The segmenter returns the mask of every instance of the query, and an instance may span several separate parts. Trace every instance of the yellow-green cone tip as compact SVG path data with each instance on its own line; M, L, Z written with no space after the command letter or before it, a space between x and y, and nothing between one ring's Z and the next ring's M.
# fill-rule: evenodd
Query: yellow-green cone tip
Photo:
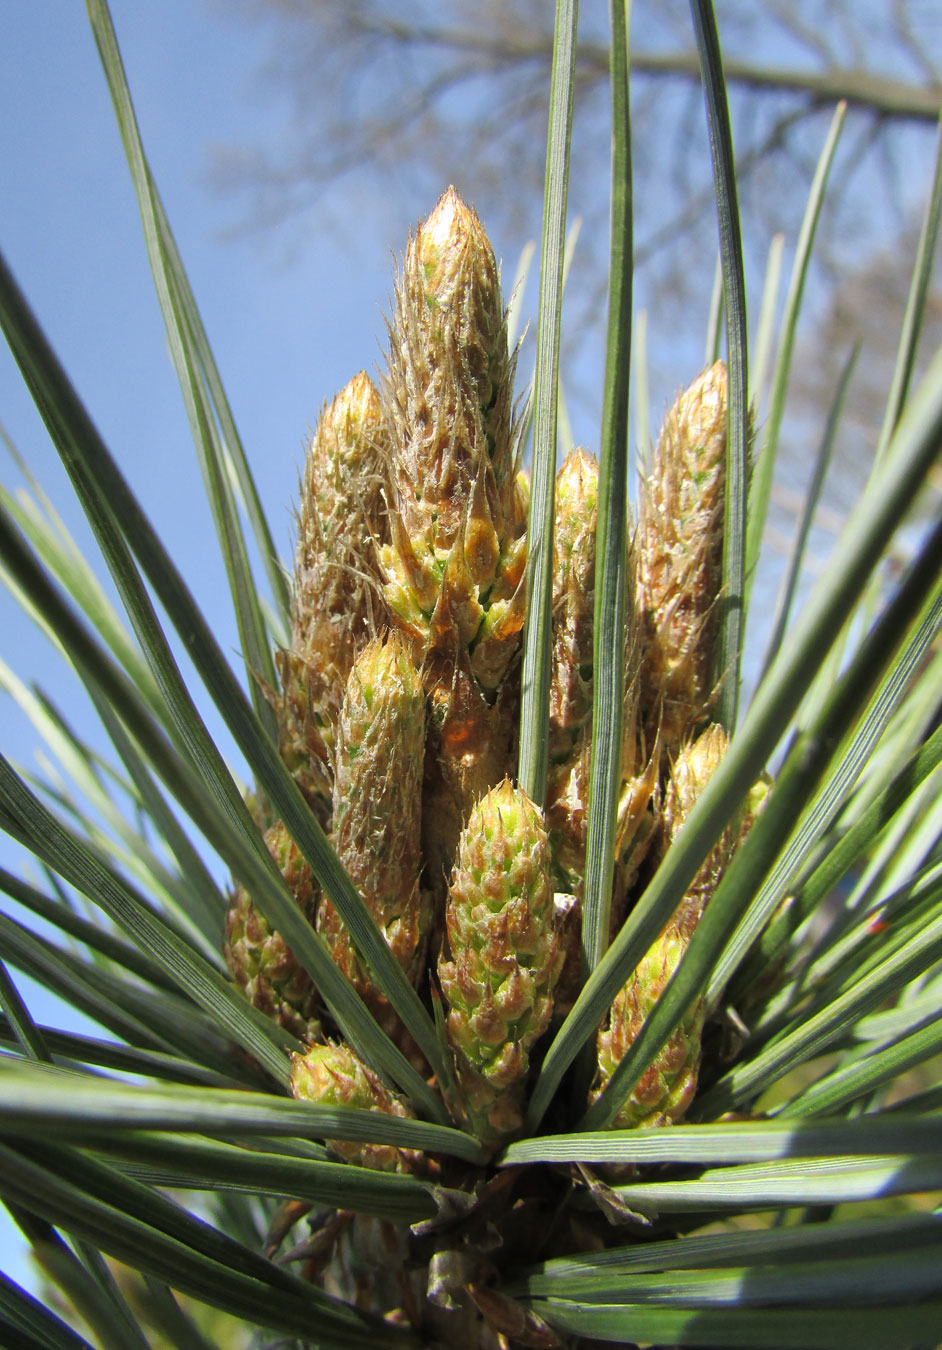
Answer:
M730 741L720 724L711 724L693 741L682 747L674 761L664 797L662 816L662 824L667 845L673 843L727 751ZM670 921L682 928L688 941L727 866L739 836L738 824L725 830L705 860Z
M758 1007L763 1007L779 986L787 969L790 952L782 931L780 941L761 973L744 986L742 982L742 968L736 982L739 986L735 1001L735 1012L740 1022L749 1026ZM765 806L773 787L773 781L770 775L763 773L750 789L745 798L738 835L737 847L743 843ZM756 954L762 941L766 940L771 930L780 929L795 901L795 895L789 894L782 898L767 920L760 937L753 946L750 958ZM723 1000L723 991L717 991L707 1011L711 1014Z
M329 796L331 734L345 683L357 652L385 623L376 552L385 537L386 524L382 495L383 474L388 455L388 438L379 394L368 376L362 371L324 408L312 438L305 461L298 520L298 540L291 612L291 645L278 661L284 690L280 753L308 795Z
M637 600L643 623L642 712L650 744L659 729L663 755L673 757L682 741L706 719L713 696L713 664L721 570L728 398L726 366L718 361L678 397L666 418L656 449L650 474L642 484L640 519L636 552Z
M359 1058L354 1051L344 1044L325 1043L313 1045L305 1053L292 1055L291 1092L296 1099L334 1108L355 1108L406 1118L411 1115L405 1106ZM325 1142L338 1157L374 1170L406 1172L417 1170L421 1162L420 1154L393 1146L327 1138Z
M570 452L557 474L555 498L552 647L548 738L549 760L546 799L546 821L551 840L556 879L560 889L581 895L587 830L593 684L593 632L598 479L598 460L579 447ZM578 948L581 925L581 904L571 911L566 927L567 967L578 979Z
M462 833L447 906L446 923L451 960L443 955L438 965L441 987L449 1007L447 1033L455 1053L461 1107L470 1127L484 1142L495 1143L519 1127L529 1050L549 1024L562 955L557 933L550 873L549 843L539 808L507 779L478 801Z
M422 681L406 641L397 633L372 640L361 652L349 676L337 728L333 798L332 844L401 966L416 982L423 972L430 917L427 898L420 892L421 848L421 798L425 735L425 700ZM364 996L371 997L373 990L355 955L349 934L332 904L326 899L319 910L318 929L330 945L334 959Z
M726 870L738 838L738 826L728 828L713 847L675 911L613 1003L608 1023L599 1033L597 1047L600 1087L592 1095L597 1096L641 1031L653 1007L675 973L706 906ZM612 1123L613 1129L674 1123L685 1114L696 1090L705 1010L702 998L697 999L627 1098ZM728 737L719 725L708 727L696 740L684 746L677 755L664 798L662 824L667 844L673 843L728 748Z
M592 713L593 629L598 481L598 464L596 458L578 447L570 453L556 476L553 599L553 646L550 697L550 758L557 763L569 757L578 734Z
M681 1119L689 1107L696 1090L704 1012L702 1002L697 1000L638 1082L611 1123L610 1128L620 1129L671 1124ZM608 1025L598 1036L598 1064L602 1087L606 1083L641 1031L657 1000L676 970L687 944L669 925L642 959L633 976L614 999Z
M319 1034L318 1014L320 1002L317 989L280 934L271 928L242 886L237 886L231 894L226 919L223 952L229 969L251 1003L298 1038L304 1039ZM282 823L278 822L265 833L266 843L299 909L309 923L314 924L318 892L311 871Z
M578 447L571 452L557 474L555 504L552 652L549 722L549 760L545 815L553 849L554 873L559 889L577 897L563 924L563 939L567 954L556 1009L561 1014L573 1003L581 985L580 957L583 890L588 832L594 668L594 624L599 467L595 457ZM647 803L646 780L634 782L636 760L637 628L629 548L625 561L624 686L620 793L626 805L619 818L618 848L625 845ZM620 921L623 871L616 869L611 916L613 925Z
M475 648L475 674L486 688L495 689L518 645L522 614L521 585L525 553L516 500L516 438L512 425L513 358L509 354L496 259L476 213L450 188L410 241L397 289L384 398L395 451L389 464L390 542L381 553L388 607L413 642L420 661L431 649Z
M397 450L393 476L396 503L407 537L442 556L447 553L465 521L475 479L489 469L488 504L501 517L513 494L514 449L511 434L510 364L497 263L480 220L452 188L447 191L410 241L396 294L396 308L392 329L387 391Z
M388 469L389 541L381 550L385 600L393 621L407 637L423 673L429 708L424 845L428 881L442 903L461 828L477 798L501 780L512 765L514 673L524 614L526 549L525 492L517 471L517 436L512 416L514 358L510 355L496 259L477 214L450 188L410 240L396 290L383 399L393 447Z

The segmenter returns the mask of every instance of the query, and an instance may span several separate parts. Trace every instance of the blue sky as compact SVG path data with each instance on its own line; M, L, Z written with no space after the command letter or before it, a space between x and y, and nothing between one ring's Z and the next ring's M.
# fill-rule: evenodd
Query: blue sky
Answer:
M136 205L84 5L9 6L0 56L0 154L5 176L0 198L0 248L99 428L230 651L237 645L212 529L150 278ZM264 125L265 107L257 80L257 38L201 2L142 7L136 0L113 0L112 11L148 153L181 249L279 545L290 557L291 509L306 431L324 402L359 369L376 363L383 332L382 313L390 283L390 251L428 204L419 202L398 221L380 199L324 248L296 249L288 266L280 263L278 237L221 239L232 214L206 184L209 145L246 139ZM0 422L85 549L94 548L57 459L5 345L0 349ZM78 683L4 590L0 589L0 656L25 680L40 680L84 734L98 736ZM37 737L10 699L0 692L4 753L34 768ZM0 1264L14 1279L33 1283L17 1232L0 1216ZM45 996L25 979L21 985L38 1020L61 1021ZM0 841L0 865L17 871L29 863L4 836ZM10 461L0 448L3 482L18 482Z
M281 126L259 73L259 29L235 24L210 0L177 0L159 5L110 0L146 147L279 545L290 557L292 504L306 435L322 404L358 370L379 361L394 253L402 249L410 226L434 204L406 181L395 195L363 179L357 184L355 212L320 240L300 241L295 230L232 236L234 209L209 187L207 169L212 144L243 144ZM8 5L0 61L0 248L108 444L229 652L237 648L224 577L146 259L137 208L84 5ZM0 422L85 549L95 549L46 435L5 346L0 349ZM26 680L39 680L84 733L98 737L87 703L76 681L4 589L0 588L0 657ZM0 692L2 748L14 761L34 767L38 737L10 700ZM17 1280L33 1280L15 1232L0 1213L0 1265ZM60 1020L44 995L24 979L23 990L37 1019ZM19 871L28 861L0 835L0 866ZM18 476L0 447L0 478L12 486ZM698 360L702 347L699 317L694 324ZM513 273L516 257L504 257L505 276Z
M353 195L357 208L346 216L334 211L324 235L306 240L294 224L260 234L231 229L238 210L209 183L212 146L248 143L281 125L259 70L264 57L258 29L233 22L213 0L180 0L157 6L112 0L110 6L149 160L180 249L282 557L290 560L293 543L292 512L306 435L323 404L361 368L374 369L380 361L395 256L404 246L410 227L434 205L420 185L404 182L392 202L389 191L363 180ZM208 509L152 283L134 194L84 4L12 6L5 17L0 66L0 157L5 175L0 197L0 249L94 421L228 651L237 657L237 636ZM0 343L0 424L88 557L98 558L92 536L6 345ZM23 681L40 683L77 730L103 751L107 743L76 677L0 585L0 657ZM39 735L10 698L0 690L2 752L19 765L38 770ZM37 1283L20 1235L0 1207L0 1268L29 1288ZM81 1028L81 1019L17 971L13 973L36 1021ZM0 833L0 867L37 879L36 867L26 852ZM0 481L12 489L23 481L0 445ZM204 697L201 706L214 733L220 724Z

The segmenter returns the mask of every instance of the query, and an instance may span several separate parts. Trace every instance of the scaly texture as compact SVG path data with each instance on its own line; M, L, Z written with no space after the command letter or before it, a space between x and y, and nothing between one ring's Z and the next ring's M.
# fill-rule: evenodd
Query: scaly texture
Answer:
M675 973L707 903L721 880L739 837L738 823L722 833L662 932L642 958L631 977L614 1000L607 1026L600 1031L597 1046L600 1086L593 1094L596 1098L643 1027L661 993ZM613 1129L674 1123L686 1113L696 1089L705 1010L702 999L697 999L628 1097L611 1124ZM667 842L672 843L725 753L729 741L721 727L713 725L678 754L666 792L662 819Z
M476 671L486 688L494 688L502 672L501 635L511 648L522 617L513 601L522 574L523 552L515 535L515 440L512 425L513 358L509 354L496 260L478 217L450 188L410 242L397 291L384 396L395 449L390 466L391 544L381 552L388 579L386 593L391 609L416 642L420 656L435 646L476 646Z
M552 647L548 739L549 759L546 798L546 823L551 844L554 880L560 891L573 896L560 917L560 939L564 957L554 1008L558 1019L570 1009L581 983L581 934L590 778L594 611L598 475L598 460L579 447L570 452L557 474L555 496Z
M382 472L388 453L388 440L378 392L366 373L360 372L322 412L306 456L299 513L290 650L280 653L279 667L283 689L280 753L316 810L330 797L330 752L335 721L346 680L358 651L385 622L375 551L384 538L385 520L382 504Z
M710 724L697 738L683 747L673 763L664 798L662 817L662 826L666 848L676 840L684 824L726 753L730 741L720 724ZM691 934L723 874L740 837L741 824L738 816L735 824L727 826L699 870L674 914L672 922L676 922Z
M439 960L439 979L448 1006L447 1033L455 1053L460 1110L474 1133L486 1143L496 1144L519 1128L530 1049L548 1025L553 1008L553 991L561 966L562 954L557 935L550 871L549 843L540 811L523 791L506 779L477 803L462 834L445 917L451 958Z
M584 871L589 779L589 762L593 683L593 626L596 544L598 465L596 459L580 448L571 451L556 477L555 510L552 654L548 739L549 761L546 813L555 864L568 891L578 892Z
M552 655L549 720L549 765L545 815L553 852L554 876L560 889L575 897L563 920L562 932L567 958L557 994L557 1014L566 1013L581 985L580 944L588 827L594 674L594 619L598 478L597 459L580 448L571 452L557 474L555 504ZM611 918L613 926L621 922L626 877L632 869L621 866L621 856L630 854L657 777L651 765L638 774L639 749L636 723L638 648L631 552L626 559L626 611L624 629L624 685L620 805L617 826L618 857Z
M801 920L794 918L790 924L787 917L795 902L794 894L787 894L780 900L736 975L734 984L737 988L734 1005L736 1021L739 1025L749 1027L758 1010L764 1008L780 986L788 965L789 953L786 937L791 935ZM751 788L744 801L738 842L743 842L765 806L773 785L771 777L764 773ZM753 962L772 935L778 932L778 942L767 955L765 966L757 976ZM707 1010L709 1016L715 1011L724 997L719 991ZM751 979L746 974L753 971Z
M425 700L421 678L404 639L396 632L384 639L374 639L362 650L349 676L336 732L332 841L340 859L395 956L410 978L417 982L423 974L429 923L428 901L420 890L421 850L421 792L424 749ZM325 898L318 913L318 929L327 941L337 964L374 1008L380 1000L358 962L349 934L332 903Z
M621 1129L674 1123L685 1114L695 1094L704 1014L702 1000L694 1003L629 1095L611 1124L611 1128ZM674 974L688 944L670 923L641 960L633 976L614 999L608 1026L598 1036L598 1067L603 1087L639 1035L659 996Z
M292 1055L291 1092L296 1099L334 1108L355 1108L406 1118L411 1115L406 1107L358 1057L349 1047L343 1044L315 1044L305 1053ZM374 1170L404 1172L421 1170L422 1156L414 1151L392 1146L326 1138L325 1143L340 1158Z
M650 743L659 731L663 756L674 757L683 741L707 718L714 691L714 651L721 568L728 402L726 366L718 361L677 398L666 419L657 445L650 475L642 484L637 561L637 599L643 625L642 716Z
M231 894L226 918L224 956L230 970L252 1004L300 1039L318 1035L320 1027L318 1019L319 997L311 978L298 962L280 934L271 928L243 887L237 886ZM266 843L301 913L313 926L317 899L317 890L311 871L282 823L278 822L265 833Z
M389 543L380 550L388 609L411 643L430 697L427 802L436 804L427 813L425 845L431 882L441 897L452 865L458 832L475 800L510 771L512 723L502 686L518 652L524 609L523 579L526 556L524 484L518 482L512 408L513 358L509 352L496 258L477 215L450 188L410 241L398 284L383 397L393 448L388 467Z

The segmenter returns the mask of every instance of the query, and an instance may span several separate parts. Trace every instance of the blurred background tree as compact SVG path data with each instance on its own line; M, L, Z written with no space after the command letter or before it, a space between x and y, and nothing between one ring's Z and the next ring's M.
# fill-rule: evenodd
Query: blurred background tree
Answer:
M227 132L215 155L217 185L225 185L231 221L270 248L290 244L343 270L324 226L372 231L384 250L405 236L390 217L417 219L451 178L478 205L496 241L509 279L525 241L539 235L550 0L483 0L478 5L280 0L207 0L206 4L271 54L259 67L268 127L272 104L282 119L261 145ZM809 412L788 424L783 465L799 479L820 436L821 416L855 338L886 338L876 360L889 369L932 157L942 43L936 0L920 5L796 3L786 7L757 3L720 5L739 160L753 321L770 241L779 230L786 236L786 274L812 171L837 97L849 97L850 111L819 237L793 385ZM701 94L689 47L687 5L635 3L634 115L638 278L636 304L648 311L652 425L657 424L667 398L701 366L716 239ZM604 187L608 139L603 0L584 0L572 201L585 220L574 263L581 281L570 288L566 382L578 436L596 449L606 226ZM867 398L888 380L871 365L858 370L841 473L832 476L827 508L839 513L868 467L864 449L875 441L882 405ZM231 280L238 262L225 270L224 339L235 329L259 339L252 320L275 312L283 332L293 327L273 292L254 315ZM286 408L264 376L242 382L272 421ZM339 302L297 285L315 328ZM285 460L300 416L292 405L288 435L266 428L264 444ZM321 365L302 387L314 404L333 390ZM938 342L940 314L938 276L923 348ZM182 106L172 66L163 67L158 82ZM160 477L173 483L175 518L184 495L161 454ZM33 232L43 236L72 216L59 209ZM788 484L782 484L780 521L790 526ZM200 118L189 116L186 136L200 145ZM83 174L100 212L101 183ZM391 206L376 208L378 179ZM535 285L531 279L524 309L533 312ZM109 362L107 385L121 383ZM198 570L205 580L205 535ZM38 178L52 177L37 156ZM291 341L305 346L300 324Z
M728 0L717 6L731 103L753 327L770 243L781 232L786 240L780 303L811 179L835 104L845 98L849 109L820 224L793 381L791 413L769 527L788 537L794 493L801 490L841 368L857 338L866 338L847 402L856 410L842 430L820 520L825 525L857 496L879 428L880 395L892 369L942 97L942 23L937 0ZM280 131L259 143L215 147L214 181L230 195L239 228L276 234L296 248L330 222L341 228L368 176L380 175L391 203L434 198L449 180L476 205L503 254L505 275L512 274L527 240L539 238L553 13L548 0L240 0L215 0L235 23L256 27L267 54L259 66L265 97L281 106ZM686 0L635 0L632 15L636 308L647 310L652 424L657 424L666 402L703 361L695 335L706 332L716 240L711 166L702 117L702 95ZM573 262L565 383L576 438L592 442L598 422L607 227L606 186L598 167L608 155L607 3L588 0L581 7L570 202L583 223ZM942 337L942 263L936 269L923 350L932 351Z

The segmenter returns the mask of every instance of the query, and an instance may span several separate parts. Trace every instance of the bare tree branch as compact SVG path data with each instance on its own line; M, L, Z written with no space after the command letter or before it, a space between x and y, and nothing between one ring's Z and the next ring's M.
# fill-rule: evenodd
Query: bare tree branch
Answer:
M833 66L822 72L772 67L728 57L723 63L728 84L758 91L774 90L808 97L816 104L835 104L840 101L886 118L899 118L912 121L935 122L942 109L942 84L923 50L921 62L927 79L923 86L879 76L871 71ZM445 25L413 25L388 15L353 13L348 23L351 31L396 42L404 47L424 47L476 57L495 68L538 62L549 67L552 51L552 34L497 34ZM676 77L699 84L701 77L697 55L693 49L686 51L631 51L631 74L662 77ZM577 50L577 60L583 72L594 72L600 78L608 78L609 50L601 44L581 42ZM913 33L906 29L912 51L917 50ZM819 54L826 55L826 49L818 45Z
M509 259L538 231L552 34L552 5L539 0L436 0L216 0L270 25L272 87L294 114L281 146L234 164L234 182L254 192L252 224L281 221L344 198L324 191L366 167L410 213L451 180L475 203ZM870 316L864 308L841 306L844 291L875 297L859 279L870 269L891 274L894 297L905 293L911 258L906 239L924 188L917 165L930 162L932 133L942 104L942 28L928 6L880 0L722 0L724 65L731 96L747 265L758 276L774 232L795 238L831 107L842 98L851 110L829 187L813 262L817 321L828 315L826 349L802 348L808 371L795 379L810 408L829 401L836 360ZM632 39L637 302L652 311L649 382L656 400L669 395L693 357L678 352L677 334L690 335L706 318L716 244L713 193L703 129L699 65L693 51L686 0L634 0ZM599 363L592 357L604 312L607 199L599 187L609 150L607 25L602 0L584 0L580 21L571 199L584 224L567 298L566 329L573 335L565 382L570 407L594 419ZM885 371L861 368L855 376L863 388L879 389ZM792 442L800 464L802 435Z
M733 87L739 85L757 91L773 90L806 96L816 105L832 105L843 99L850 106L877 114L881 117L933 123L942 111L942 84L938 83L921 87L880 77L868 72L846 69L835 69L820 73L765 67L729 59L723 62L727 81ZM700 81L695 57L677 53L659 55L635 53L632 60L632 70L645 74L672 75Z

